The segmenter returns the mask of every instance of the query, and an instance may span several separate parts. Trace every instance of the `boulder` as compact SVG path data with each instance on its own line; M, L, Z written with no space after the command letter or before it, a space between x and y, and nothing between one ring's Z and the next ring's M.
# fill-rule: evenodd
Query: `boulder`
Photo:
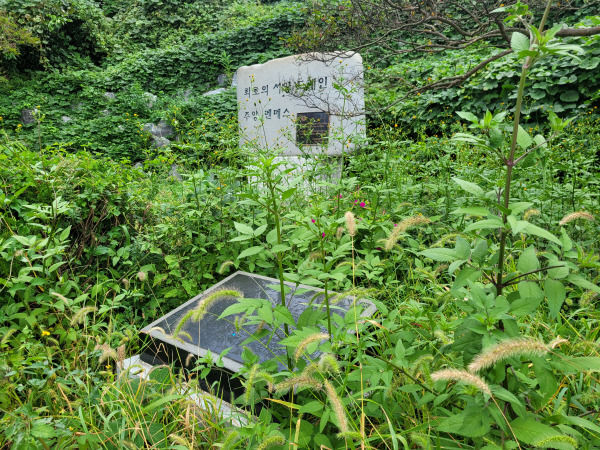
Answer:
M36 111L33 109L22 109L21 112L21 122L25 125L31 124L36 122L35 116L34 112Z
M226 91L226 88L217 88L219 89L212 90L207 92L202 95L204 96L208 96L217 95L222 93Z
M145 92L141 95L147 100L146 106L148 107L146 108L152 109L155 103L157 102L158 98L157 96L149 92Z

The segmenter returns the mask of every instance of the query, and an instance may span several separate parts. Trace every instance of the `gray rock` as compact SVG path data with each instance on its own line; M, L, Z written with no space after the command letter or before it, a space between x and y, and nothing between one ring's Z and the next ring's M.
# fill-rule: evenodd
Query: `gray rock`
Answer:
M156 125L149 123L145 123L142 128L142 130L148 132L154 136L152 137L163 137L172 135L174 131L172 127L168 125L166 121L162 120Z
M193 93L193 89L189 88L183 92L183 100L187 102L192 97Z
M177 169L179 167L175 164L172 164L169 172L168 175L174 178L179 181L182 181L181 175L179 173Z
M217 78L217 83L221 86L225 85L227 82L228 78L226 74L220 74Z
M105 92L104 95L104 97L110 100L112 100L116 99L116 94L113 92Z
M84 106L84 104L83 102L79 102L75 104L73 104L70 106L71 110L75 111L79 111L83 110Z
M146 107L150 109L153 108L154 104L157 102L158 98L157 96L149 92L144 92L142 95L147 101Z
M101 111L101 114L105 116L110 116L112 112L108 109L105 109Z
M170 145L170 141L166 138L158 136L153 136L153 148L161 148Z
M137 169L143 169L144 167L143 163L139 162L138 162L132 166L134 167L132 168Z
M63 123L65 124L73 120L72 119L72 118L68 116L64 115L63 114L62 118L61 118Z
M25 125L31 124L36 122L34 111L36 111L33 109L22 109L21 112L21 122Z
M221 93L226 91L226 88L217 88L219 89L212 90L207 92L202 95L204 96L208 96L221 94Z
M231 84L232 87L236 87L237 85L237 71L233 73Z
M172 135L174 132L173 128L164 120L160 120L158 124L158 125L155 126L153 134L157 136L163 137Z

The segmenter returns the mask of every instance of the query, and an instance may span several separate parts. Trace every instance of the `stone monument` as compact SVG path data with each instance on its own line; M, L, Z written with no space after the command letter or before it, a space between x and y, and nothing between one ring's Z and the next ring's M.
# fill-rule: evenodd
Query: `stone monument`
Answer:
M358 54L335 53L329 54L311 53L272 60L264 64L240 67L237 72L237 84L238 116L240 128L240 145L256 149L278 151L281 157L301 167L302 171L310 170L316 160L328 157L338 159L355 148L356 140L365 135L363 76L362 57Z

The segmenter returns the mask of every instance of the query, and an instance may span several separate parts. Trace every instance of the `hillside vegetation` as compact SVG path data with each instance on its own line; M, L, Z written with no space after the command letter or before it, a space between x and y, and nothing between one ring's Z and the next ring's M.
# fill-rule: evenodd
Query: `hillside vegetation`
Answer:
M0 0L0 449L380 448L515 449L520 448L591 449L600 447L600 240L600 114L600 36L557 37L560 28L584 29L600 26L596 1L574 0L549 13L542 28L543 1L496 3L500 23L518 23L526 33L511 33L508 53L456 86L430 90L426 85L448 76L460 76L504 47L492 40L438 53L393 52L396 42L361 48L365 67L366 137L356 137L357 149L345 158L340 180L331 183L336 164L315 161L314 170L291 181L282 177L273 154L240 144L234 76L238 67L314 49L345 50L359 46L367 25L352 14L353 6L378 7L382 2L366 1ZM202 410L189 398L212 370L224 367L219 354L193 359L186 368L162 367L143 382L116 374L124 359L143 350L139 330L239 269L373 301L379 312L363 321L359 305L332 324L321 309L295 323L286 307L240 301L236 308L246 313L238 328L253 341L286 329L287 360L262 363L248 350L239 377L245 392L234 402L249 418L241 424L223 418L220 400ZM415 42L428 46L427 37L414 35Z

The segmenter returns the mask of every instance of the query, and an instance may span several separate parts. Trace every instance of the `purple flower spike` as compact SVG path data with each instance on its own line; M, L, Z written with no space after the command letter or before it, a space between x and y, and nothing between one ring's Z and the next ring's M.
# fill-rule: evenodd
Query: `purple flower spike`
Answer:
M314 219L312 219L312 223L315 223L317 221Z
M322 238L326 237L325 236L325 232L322 233Z
M361 202L360 205L360 207L365 208L366 207L366 203L365 202Z

